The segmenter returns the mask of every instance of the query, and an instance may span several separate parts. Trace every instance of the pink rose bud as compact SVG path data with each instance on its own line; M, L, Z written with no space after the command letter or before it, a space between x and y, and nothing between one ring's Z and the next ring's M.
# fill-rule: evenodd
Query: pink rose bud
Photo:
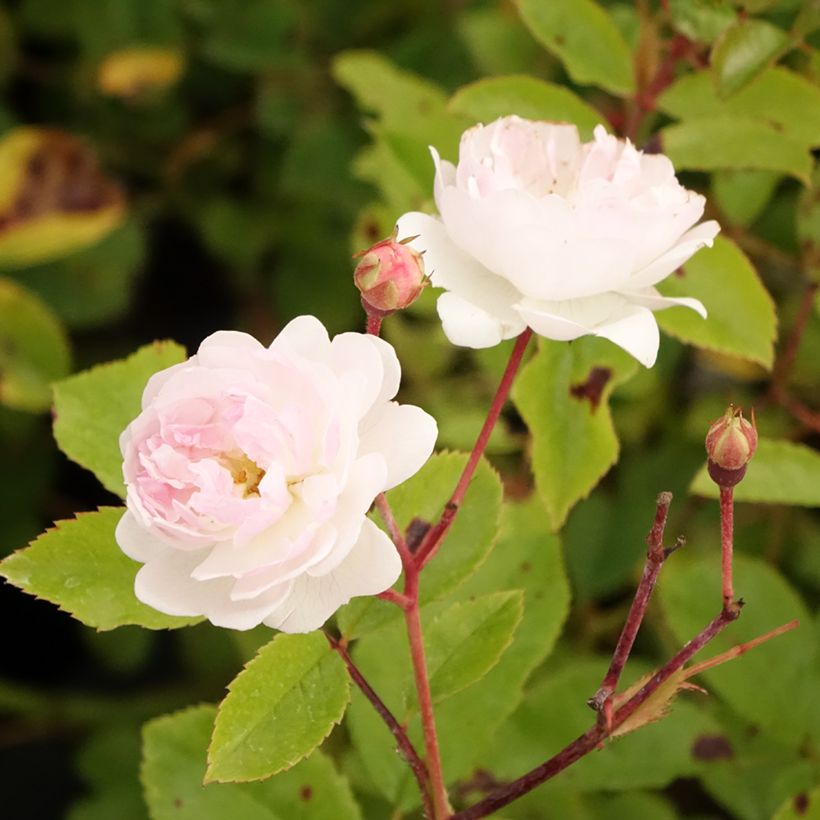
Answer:
M712 424L706 436L706 448L708 456L708 468L710 476L720 486L726 488L732 487L741 481L745 474L747 465L757 448L757 434L753 412L751 423L743 418L741 410L730 406L722 417Z
M354 273L354 281L362 296L362 302L367 312L385 315L407 307L417 299L427 282L424 272L424 265L421 255L407 244L408 240L397 242L395 233L363 252Z

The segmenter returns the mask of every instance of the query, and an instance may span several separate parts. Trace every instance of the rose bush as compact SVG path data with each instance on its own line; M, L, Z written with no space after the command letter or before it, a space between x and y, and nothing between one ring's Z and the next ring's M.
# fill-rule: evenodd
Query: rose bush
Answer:
M389 538L365 516L376 495L413 475L431 454L437 432L435 420L419 408L390 401L399 388L400 367L392 347L381 339L358 333L344 333L331 340L319 320L306 315L290 322L267 349L251 336L236 332L217 332L206 339L193 358L153 375L144 391L141 413L121 436L128 507L117 528L117 542L127 555L144 564L135 577L137 598L168 615L203 615L216 625L244 630L262 623L291 633L314 630L353 596L380 593L400 576L400 560Z
M469 129L462 137L457 166L442 160L431 147L436 168L434 195L440 218L412 211L398 219L398 239L417 236L410 245L421 252L433 285L446 290L438 299L438 310L446 335L455 344L477 348L488 347L519 334L528 326L544 337L564 341L591 334L612 340L648 367L655 363L660 336L652 311L682 304L706 316L704 306L696 299L662 297L654 287L703 246L710 245L720 228L713 220L696 225L704 210L705 198L680 186L668 157L640 152L628 141L618 140L599 125L591 142L582 143L575 125L528 121L512 116Z

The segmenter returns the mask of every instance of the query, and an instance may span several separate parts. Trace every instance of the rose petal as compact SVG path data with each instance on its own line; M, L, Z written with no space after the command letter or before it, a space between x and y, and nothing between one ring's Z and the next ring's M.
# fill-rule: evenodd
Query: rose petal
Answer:
M644 268L636 272L629 279L629 289L637 289L656 284L664 279L684 263L699 250L704 247L711 247L714 239L721 229L716 221L707 221L696 226L687 232L668 250Z
M486 311L474 303L463 298L456 293L447 291L439 296L437 303L437 310L445 335L454 344L478 349L497 345L502 340L515 337L523 331L525 324L520 317L514 322L505 322L492 313Z

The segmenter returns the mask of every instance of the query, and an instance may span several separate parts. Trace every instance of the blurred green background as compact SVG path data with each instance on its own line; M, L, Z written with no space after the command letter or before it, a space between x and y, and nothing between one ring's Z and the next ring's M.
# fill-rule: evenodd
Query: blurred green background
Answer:
M801 443L813 455L819 443L820 318L811 283L819 270L820 208L809 178L820 137L818 3L699 0L600 4L628 52L637 91L587 78L558 40L545 40L512 2L474 0L8 0L0 4L0 519L0 556L25 545L55 520L117 500L58 452L51 435L49 382L165 337L193 349L216 328L244 329L266 342L295 314L314 313L334 332L364 327L350 255L387 234L403 210L430 207L432 171L425 146L436 143L452 159L463 126L500 113L549 114L557 99L532 90L502 86L500 98L451 94L483 77L527 74L577 94L563 109L599 118L650 148L661 133L687 184L711 196L707 213L751 260L757 304L719 284L720 268L704 272L732 335L701 340L670 319L657 368L637 371L613 393L611 407L621 447L619 465L570 514L561 538L573 605L556 653L531 679L533 703L555 702L546 682L577 695L574 678L613 647L637 577L658 490L676 492L670 530L686 533L696 557L715 549L717 505L686 493L703 460L702 436L727 403L756 404L762 434ZM4 583L0 599L6 630L0 670L0 772L4 818L145 818L137 775L140 722L189 703L214 701L266 634L233 635L204 625L175 633L151 633L128 627L98 634ZM790 817L818 781L820 722L816 705L779 690L775 699L787 725L804 722L812 737L762 732L738 704L708 704L723 740L652 777L617 776L534 800L512 817L745 818ZM428 292L407 315L388 321L385 334L399 349L405 375L402 399L420 404L439 418L442 448L470 449L509 348L472 353L447 346L434 317L434 293ZM738 509L738 550L773 570L774 588L761 581L760 603L775 595L772 610L815 612L820 598L820 467L814 461L783 479L807 491L798 508L788 506L789 492ZM527 425L510 407L488 450L512 500L531 494ZM740 49L741 70L722 75L723 98L707 89L656 97L679 76L705 75L720 45L736 63L725 34L752 19L764 25L763 43ZM673 648L682 623L653 606L635 652L651 661ZM782 380L772 382L774 316L766 291L776 302L781 351L802 305L806 324L796 361ZM797 648L809 680L820 684L810 615ZM387 817L389 806L351 766L368 818ZM781 69L801 78L793 100L779 89L750 92ZM661 75L672 42L686 45L681 59ZM578 4L576 25L586 27L587 2ZM461 792L482 789L479 774Z

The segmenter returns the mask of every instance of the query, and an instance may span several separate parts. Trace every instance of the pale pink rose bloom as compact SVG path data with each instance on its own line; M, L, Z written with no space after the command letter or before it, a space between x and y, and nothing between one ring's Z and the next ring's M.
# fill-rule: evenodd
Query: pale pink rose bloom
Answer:
M424 254L425 266L434 286L446 289L437 302L445 333L454 344L476 348L488 347L519 334L528 326L544 337L564 341L591 334L612 340L648 367L655 363L660 336L652 311L682 304L705 316L705 308L694 298L663 298L655 287L702 247L710 245L720 228L714 220L696 224L703 214L705 198L680 186L668 157L641 153L628 141L619 140L598 126L591 142L582 143L575 125L528 121L512 116L466 130L461 141L458 166L442 160L432 148L436 168L434 197L440 217L411 212L398 219L398 239L419 235L410 245Z
M135 593L142 602L171 615L205 616L215 625L244 630L263 623L289 633L315 630L352 597L380 593L396 582L402 566L391 540L365 516L376 495L413 476L431 455L438 429L433 418L419 408L391 401L399 387L400 367L393 348L384 340L360 333L344 333L330 340L324 326L314 317L302 316L289 323L267 349L245 333L222 331L209 336L191 359L151 377L142 396L142 412L120 436L128 503L115 535L125 554L144 564L135 579Z

